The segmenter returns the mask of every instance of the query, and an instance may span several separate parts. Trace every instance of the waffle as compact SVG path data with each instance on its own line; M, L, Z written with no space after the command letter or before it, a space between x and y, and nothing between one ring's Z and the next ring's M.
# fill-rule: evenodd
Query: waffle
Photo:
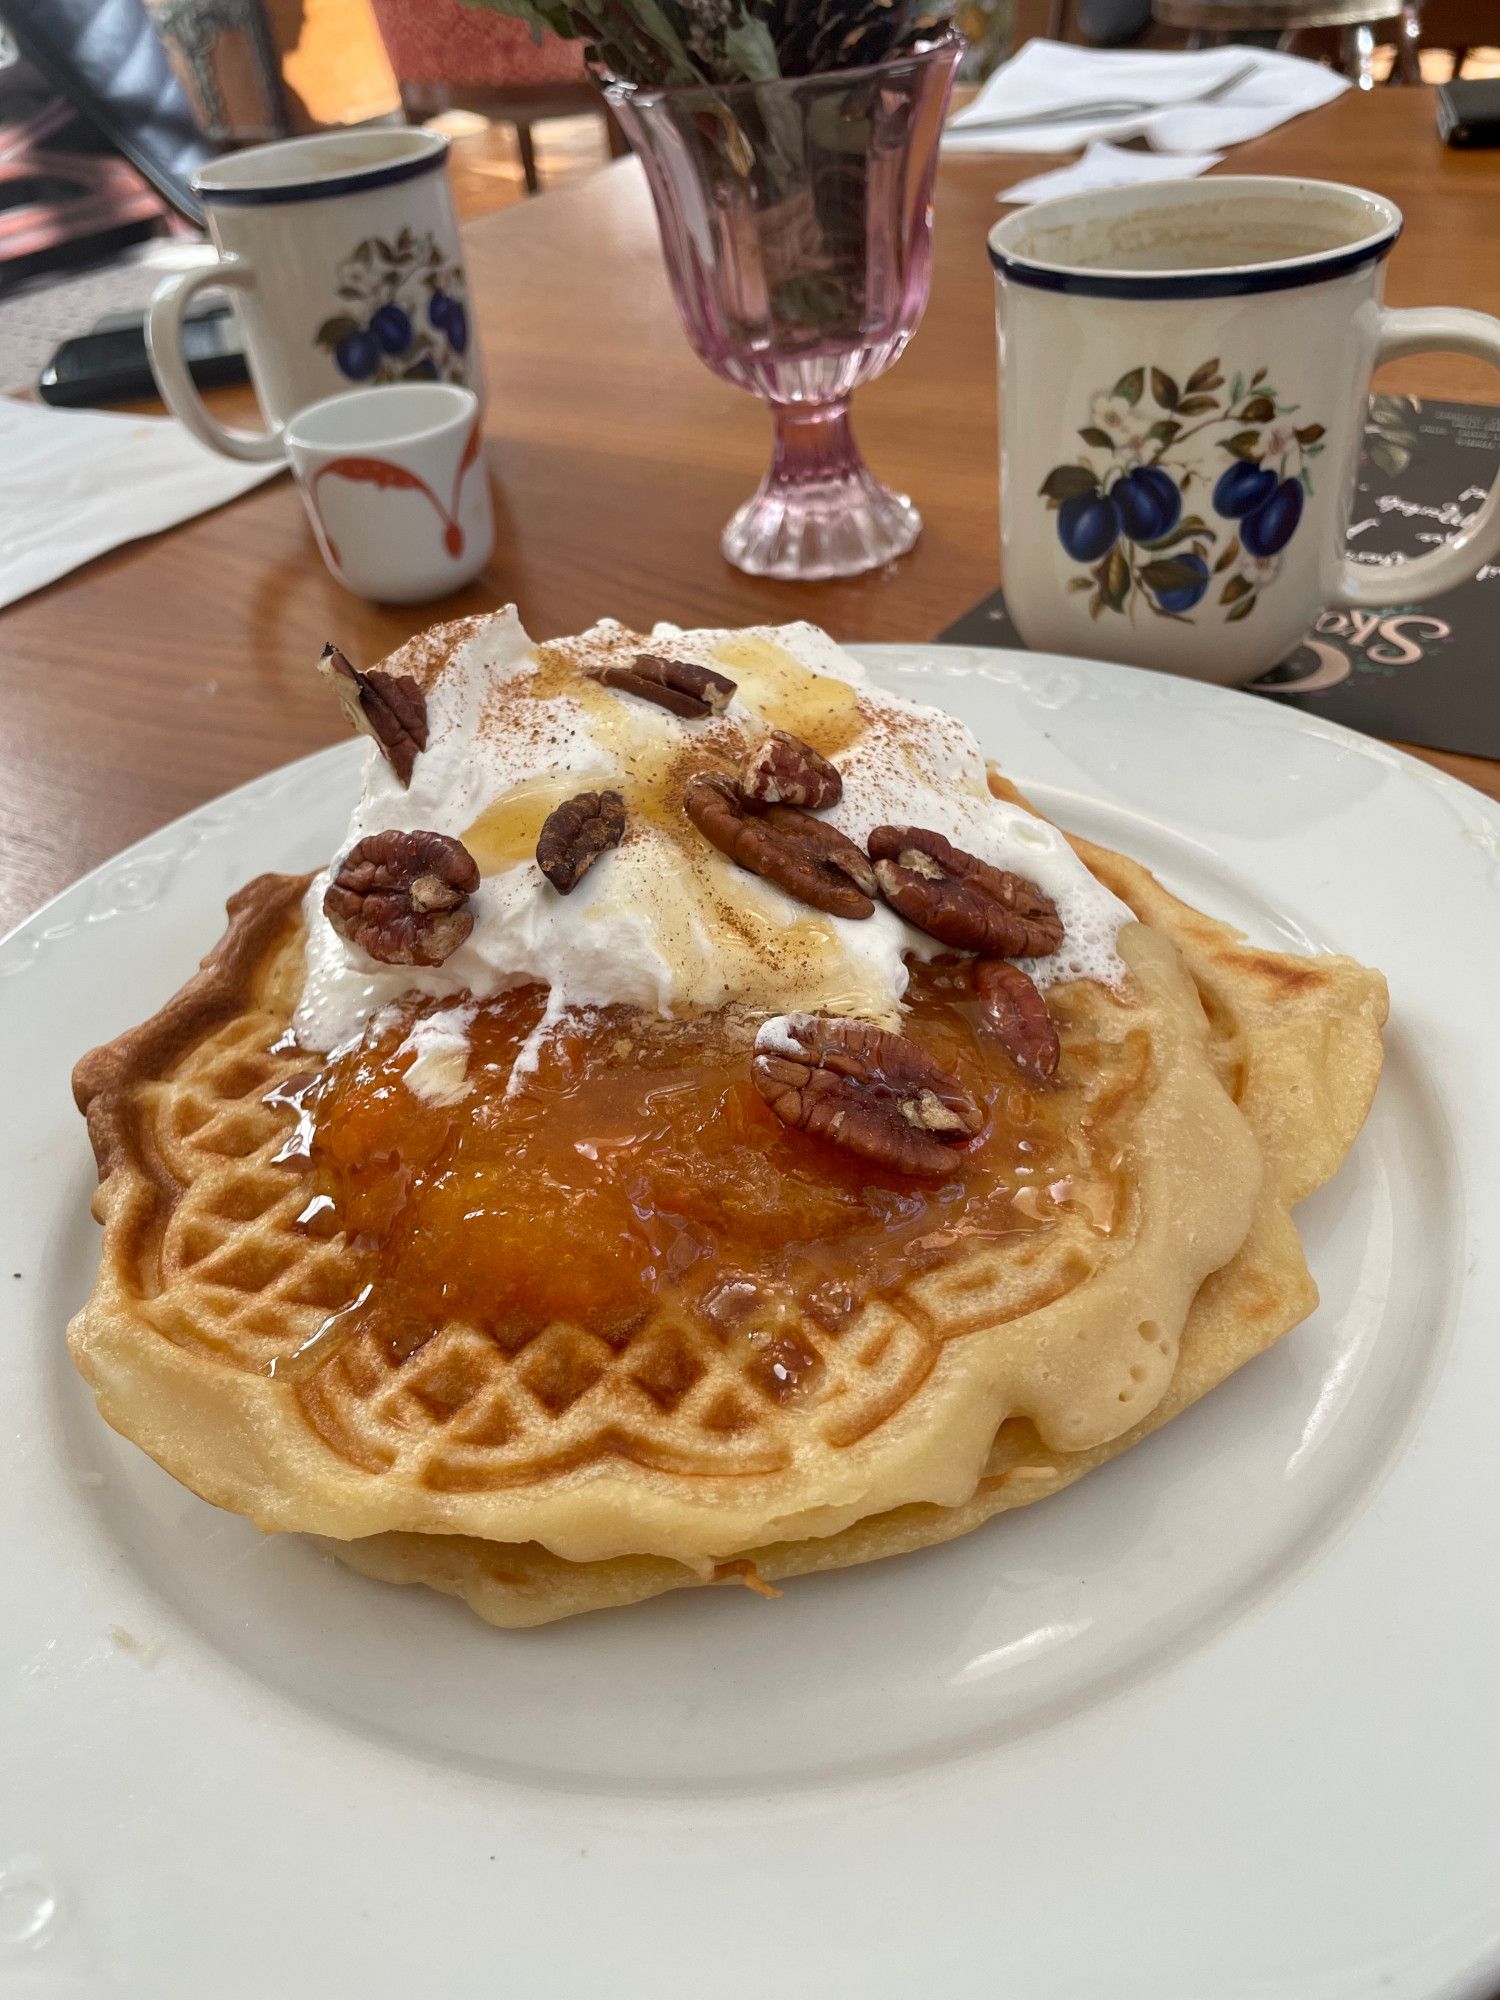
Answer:
M1091 1092L1078 1105L1120 1163L1119 1222L1104 1236L1077 1215L954 1256L867 1305L834 1335L808 1321L797 1335L817 1363L818 1393L787 1400L757 1357L701 1327L657 1315L619 1341L559 1323L513 1349L473 1324L394 1325L364 1307L359 1260L338 1234L317 1235L317 1197L298 1164L298 1092L308 1065L287 1031L302 979L301 880L263 876L231 901L229 930L198 976L151 1022L84 1058L74 1077L102 1173L95 1209L105 1228L99 1283L69 1332L73 1354L107 1419L198 1493L259 1523L347 1540L393 1530L539 1544L572 1564L639 1556L671 1558L699 1575L768 1541L833 1536L870 1516L915 1503L954 1508L972 1497L1002 1424L1026 1420L1048 1450L1075 1455L1109 1445L1158 1406L1174 1378L1180 1334L1200 1285L1246 1241L1261 1176L1260 1150L1216 1071L1204 1012L1167 935L1149 923L1126 926L1119 947L1132 976L1120 995L1084 980L1052 989Z
M1111 1441L1086 1452L1051 1451L1024 1418L1002 1422L974 1493L956 1507L913 1505L874 1515L832 1536L770 1542L704 1574L677 1562L637 1556L584 1564L567 1562L539 1544L504 1545L464 1536L391 1533L353 1542L324 1541L327 1550L364 1575L391 1583L424 1585L458 1597L495 1626L525 1627L709 1582L757 1588L771 1595L781 1579L914 1551L968 1533L1001 1512L1048 1497L1146 1437L1273 1343L1312 1311L1318 1299L1288 1210L1336 1172L1360 1128L1378 1080L1386 999L1382 979L1345 957L1304 958L1247 949L1234 932L1174 899L1139 865L1085 842L1074 843L1092 870L1144 920L1172 939L1193 979L1210 1023L1213 1064L1262 1146L1266 1168L1249 1234L1232 1259L1203 1283L1188 1313L1169 1387L1149 1414Z

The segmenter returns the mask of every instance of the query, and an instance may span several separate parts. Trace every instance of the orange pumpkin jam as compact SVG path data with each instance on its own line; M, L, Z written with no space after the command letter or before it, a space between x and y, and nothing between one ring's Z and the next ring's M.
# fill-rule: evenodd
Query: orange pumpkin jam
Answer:
M509 1088L514 1060L542 1015L544 991L530 986L479 1007L471 1029L467 1096L448 1108L421 1099L401 1079L414 1056L399 1049L417 1009L331 1066L313 1108L312 1166L331 1207L321 1224L346 1229L395 1338L456 1319L480 1327L513 1352L555 1320L577 1325L619 1347L664 1302L717 1329L790 1327L804 1314L832 1331L863 1303L963 1247L1038 1229L1069 1207L1107 1231L1125 1198L1108 1134L1108 1106L1140 1073L1135 1038L1103 1045L1071 1020L1067 989L1054 996L1064 1053L1055 1086L1027 1082L987 1031L972 994L970 960L914 966L903 1031L924 1046L985 1109L985 1130L941 1181L923 1181L879 1168L782 1124L749 1082L749 1024L714 1014L672 1023L616 1007L568 1021L542 1041L538 1061Z

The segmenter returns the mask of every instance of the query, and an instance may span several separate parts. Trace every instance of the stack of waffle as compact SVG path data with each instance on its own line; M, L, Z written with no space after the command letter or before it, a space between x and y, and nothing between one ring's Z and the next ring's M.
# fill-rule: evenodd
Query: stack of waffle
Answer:
M780 1579L924 1547L1054 1493L1166 1422L1305 1317L1317 1300L1289 1211L1336 1170L1358 1132L1379 1075L1384 982L1348 959L1262 952L1173 898L1140 866L1077 841L1071 855L1122 904L1116 982L1062 976L1045 993L1062 1047L1047 1114L1081 1150L1109 1162L1109 1218L1062 1200L1033 1227L964 1234L965 1174L989 1140L966 1141L942 1194L948 1247L924 1252L843 1314L724 1321L691 1290L620 1299L606 1316L518 1324L457 1287L454 1310L414 1314L380 1245L344 1225L340 1181L319 1168L319 1094L356 1056L303 1046L322 884L262 875L231 900L229 930L201 969L153 1019L82 1059L74 1079L100 1168L101 1274L69 1340L105 1419L196 1492L269 1530L307 1533L364 1575L454 1593L494 1625L524 1626L706 1583L774 1592ZM398 1033L425 1010L493 1004L460 981L386 966L380 979L417 985ZM502 1114L509 1077L426 1112L455 1122ZM934 1198L901 1174L865 1159L857 1173L901 1203ZM799 1130L786 1136L799 1170L815 1170L830 1141ZM737 1134L725 1125L723 1203L733 1231ZM549 1239L543 1214L536 1235L562 1264L571 1257L566 1216ZM672 1033L673 1022L635 1005L637 1037ZM716 893L733 900L736 864L712 855ZM391 1030L377 1010L361 1029L366 1050ZM997 778L992 793L1013 814L1025 804ZM739 995L712 1009L742 1030ZM997 1046L996 1075L1029 1089Z

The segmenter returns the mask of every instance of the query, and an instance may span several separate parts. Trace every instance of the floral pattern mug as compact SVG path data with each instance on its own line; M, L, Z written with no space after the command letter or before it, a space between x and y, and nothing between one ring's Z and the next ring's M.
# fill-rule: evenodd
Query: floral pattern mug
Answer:
M447 138L421 129L383 128L322 134L249 149L200 168L193 181L204 202L219 260L164 281L153 298L146 329L152 365L163 400L204 444L234 458L264 460L284 456L282 432L295 413L334 393L385 384L441 381L483 392L457 226L446 170ZM197 393L182 354L180 321L195 294L206 286L229 289L244 335L248 367L268 428L260 432L230 429L211 416Z
M1182 386L1165 370L1137 365L1092 399L1090 421L1078 428L1086 452L1051 469L1040 494L1056 512L1058 540L1086 574L1068 578L1069 592L1088 592L1089 616L1126 615L1139 606L1157 617L1185 621L1205 599L1230 623L1254 613L1261 591L1275 583L1313 487L1312 462L1324 451L1325 425L1298 422L1299 406L1283 400L1265 365L1226 381L1217 357L1198 364Z
M447 253L432 230L418 233L404 224L393 244L380 236L365 237L337 266L339 308L317 329L317 344L330 353L341 375L359 386L424 380L464 383L468 342L466 287L461 265Z
M1500 321L1454 308L1388 312L1381 303L1384 262L1402 227L1399 212L1381 197L1333 184L1241 177L1063 198L1008 217L989 237L998 286L1003 579L1009 612L1029 646L1154 666L1212 681L1243 684L1279 663L1328 605L1414 603L1469 579L1500 551L1500 502L1494 489L1467 533L1417 561L1376 571L1349 563L1342 549L1370 377L1378 361L1434 347L1500 362Z

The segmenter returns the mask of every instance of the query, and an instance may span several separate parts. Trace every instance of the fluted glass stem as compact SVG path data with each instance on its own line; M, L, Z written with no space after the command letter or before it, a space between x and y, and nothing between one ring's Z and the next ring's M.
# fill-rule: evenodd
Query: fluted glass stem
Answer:
M756 493L731 518L720 543L726 558L748 572L780 578L812 580L858 573L894 559L912 546L921 529L920 515L907 497L890 492L866 467L853 438L847 399L821 406L772 404L774 439L771 466Z
M678 312L695 351L715 373L771 402L775 437L772 464L758 490L729 522L720 544L727 559L751 573L808 580L855 574L890 561L913 545L922 522L911 501L885 488L862 462L849 426L849 396L899 358L926 306L931 260L931 191L944 110L962 42L946 33L915 53L866 68L734 86L649 90L603 77L603 86L648 174Z

